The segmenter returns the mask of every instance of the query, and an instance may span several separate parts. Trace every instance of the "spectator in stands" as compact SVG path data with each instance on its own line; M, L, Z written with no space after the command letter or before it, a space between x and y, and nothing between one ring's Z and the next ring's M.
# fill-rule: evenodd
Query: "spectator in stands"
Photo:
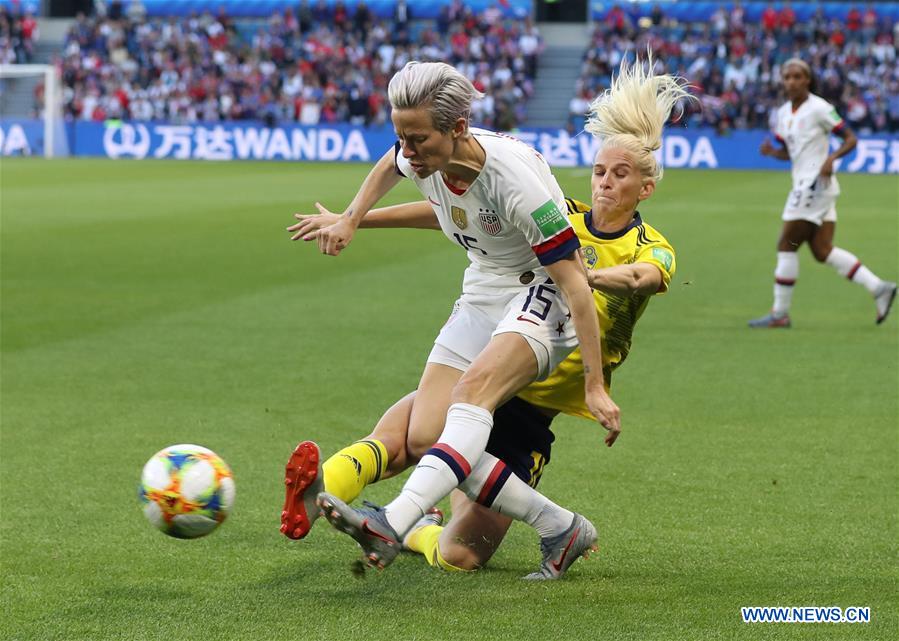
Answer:
M862 18L862 34L864 42L870 42L875 36L877 32L879 19L876 11L872 3L869 2Z
M809 21L798 23L792 6L787 1L779 11L775 3L767 4L758 23L746 24L742 6L735 2L729 13L724 5L712 8L708 22L682 23L664 19L657 25L649 18L636 27L623 20L619 7L612 7L595 26L591 44L586 52L577 91L586 90L595 95L609 86L610 76L624 56L627 60L650 44L663 71L682 75L691 82L700 98L701 110L689 104L682 122L689 126L709 126L725 131L733 127L766 128L769 111L782 100L778 83L780 64L794 55L809 60L819 81L818 93L834 105L856 127L875 131L894 126L899 104L894 87L899 86L899 67L896 63L899 26L878 16L876 3L868 3L865 13L857 10L847 18L855 32L837 18L828 19L820 6Z
M25 62L29 63L33 61L35 44L39 38L38 24L32 9L29 6L25 11L20 23L20 27L22 54Z
M862 14L857 6L852 6L847 15L846 20L846 27L849 32L853 34L861 30L862 22Z
M773 4L769 4L763 11L761 15L761 23L765 31L770 33L774 31L778 23L778 13Z
M146 8L141 0L130 0L126 13L127 17L131 22L136 23L142 22L146 19L147 13Z
M623 35L628 25L628 20L624 11L621 6L616 4L612 8L608 13L605 19L612 31L618 35Z
M525 26L518 43L522 55L524 59L525 65L524 74L531 79L537 76L537 64L538 58L543 49L543 44L539 34L539 30L533 23L529 17L525 22Z
M397 0L394 10L393 15L394 34L397 34L408 31L410 23L412 19L412 12L406 0Z
M296 15L300 34L305 35L311 31L315 22L312 10L309 5L309 0L302 0L297 10Z
M394 22L376 19L367 5L304 0L266 21L235 22L223 9L182 18L146 19L142 1L120 3L125 15L116 21L101 13L91 19L79 14L67 35L61 55L65 109L70 118L102 118L112 114L134 119L221 120L235 118L263 118L269 121L385 123L387 118L386 81L407 59L446 60L467 74L487 96L473 107L477 123L494 128L513 128L522 122L543 46L535 25L528 19L506 19L495 3L479 16L460 0L447 4L436 21L412 23L411 4L398 0ZM720 6L706 22L680 23L654 7L641 24L634 24L620 5L614 5L596 25L584 60L574 99L607 89L613 70L650 45L658 56L659 71L684 75L697 89L703 110L688 105L683 124L727 129L766 126L768 112L779 100L779 64L798 55L810 61L820 82L818 92L860 129L899 128L899 70L896 63L899 26L879 16L875 2L845 21L827 17L820 6L810 21L798 24L790 4L767 6L760 22L746 23L742 6L736 1L729 12ZM25 62L37 32L25 23L26 16L0 8L0 62Z
M716 8L711 17L711 23L715 32L719 34L727 31L729 22L728 14L725 7L723 5Z
M745 10L739 0L735 0L734 4L729 15L729 27L733 30L742 30L744 25L745 15Z
M888 88L886 104L889 132L895 132L899 131L899 79L891 81Z
M575 123L581 121L587 114L590 105L595 95L591 93L589 89L582 86L569 103L569 122L576 127Z
M10 42L4 38L0 38L0 64L12 64L16 63L16 54Z
M723 81L725 85L734 87L738 92L743 90L748 80L748 76L747 71L744 67L744 59L736 55L732 55L725 70Z
M353 22L356 35L360 40L364 40L366 34L371 25L372 19L371 13L364 0L360 0L356 7L353 18Z
M326 0L318 0L312 15L314 24L327 24L331 22L333 16Z
M106 11L106 15L110 20L117 21L121 19L124 14L123 5L121 0L111 0L108 4Z
M140 19L78 16L66 37L62 63L66 111L70 118L100 119L112 116L136 119L154 119L187 122L232 119L258 119L271 123L288 120L311 124L348 121L360 124L384 124L387 118L386 85L390 76L409 59L446 60L468 71L488 95L482 103L482 124L489 126L500 120L510 129L523 119L526 99L532 92L537 56L542 47L536 27L527 20L505 20L495 14L477 15L457 1L447 7L447 37L423 24L412 39L409 6L401 1L396 8L400 32L391 35L391 27L374 18L365 3L359 2L352 13L342 1L332 5L304 0L298 6L273 15L262 25L259 21L237 24L222 10L182 18Z
M796 22L796 16L789 1L790 0L785 0L784 5L777 14L777 24L779 28L789 30L793 28Z
M853 88L847 88L848 97L845 101L846 107L845 117L851 128L856 131L860 131L868 126L868 107L860 94Z
M439 34L444 37L448 35L450 26L453 21L451 15L451 5L442 5L439 12L436 22L437 29Z
M332 19L335 26L340 30L344 32L348 30L350 22L349 13L343 1L341 0L337 0L334 6Z
M7 64L23 64L31 62L33 58L35 41L39 38L37 23L30 7L26 8L24 14L20 11L20 7L11 12L4 6L0 6L0 63Z
M502 17L502 13L496 4L490 4L485 10L483 14L483 20L488 27L492 27L498 24Z

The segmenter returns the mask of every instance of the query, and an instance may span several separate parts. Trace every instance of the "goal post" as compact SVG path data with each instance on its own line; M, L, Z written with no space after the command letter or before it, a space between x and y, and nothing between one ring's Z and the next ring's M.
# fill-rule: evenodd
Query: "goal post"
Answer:
M57 69L53 65L39 64L0 64L0 80L41 76L44 84L44 104L42 116L43 124L43 155L48 158L68 156L68 146L63 126L62 113L62 96ZM2 117L27 116L31 114L12 114L2 113Z

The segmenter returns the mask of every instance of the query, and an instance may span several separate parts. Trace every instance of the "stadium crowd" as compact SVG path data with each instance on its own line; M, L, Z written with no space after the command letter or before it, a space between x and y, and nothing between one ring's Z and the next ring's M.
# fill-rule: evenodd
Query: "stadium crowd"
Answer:
M511 130L524 121L543 45L538 30L529 18L510 19L494 6L476 15L459 0L443 8L438 20L415 20L414 3L398 0L391 20L377 19L363 1L351 8L318 0L301 0L295 8L274 14L267 20L233 20L224 10L181 18L148 19L141 0L111 3L92 17L79 15L68 34L57 63L62 70L65 112L70 119L102 120L113 118L183 122L256 119L272 122L381 124L387 120L386 86L390 76L408 60L444 60L464 71L486 95L474 105L473 120L491 128ZM899 131L899 24L878 15L876 2L851 10L844 20L827 19L820 8L811 21L798 22L789 3L767 9L758 21L750 22L738 1L731 12L720 6L709 21L689 23L672 19L656 4L650 15L637 19L615 4L595 25L570 106L571 127L577 127L591 99L607 87L621 60L652 47L660 70L688 78L701 101L687 105L682 121L689 126L711 126L722 132L735 128L767 128L771 112L783 100L779 85L779 64L793 56L809 61L818 78L817 93L835 105L853 127L861 131ZM33 13L26 8L13 13L0 7L0 63L30 63L39 31Z
M621 6L613 6L595 26L570 110L573 121L584 114L591 98L607 87L622 58L653 48L659 69L688 78L701 101L688 107L683 119L690 126L711 126L722 132L735 128L768 128L770 114L784 99L779 86L779 65L793 56L809 62L817 78L817 93L836 106L852 127L861 131L899 131L899 63L897 59L899 25L878 15L876 3L850 10L844 21L826 19L820 6L812 20L800 24L788 2L778 10L769 5L757 23L748 23L739 1L731 12L720 6L708 22L684 23L668 18L659 6L655 6L650 15L634 22Z
M216 15L205 13L184 18L147 19L137 3L112 8L104 16L78 16L66 38L61 60L66 116L75 119L103 120L110 118L180 122L257 119L269 122L380 124L387 119L386 87L390 77L410 59L449 61L473 79L486 96L475 105L475 120L498 129L512 129L523 120L526 100L531 95L541 43L536 27L528 19L510 20L493 8L476 15L459 0L446 7L437 21L413 22L413 9L403 0L398 1L391 21L376 19L363 1L351 9L339 2L332 7L323 2L301 2L297 8L273 14L267 21L234 21L222 8Z
M35 45L39 37L38 25L32 6L11 13L5 6L0 6L0 64L27 64L33 61Z

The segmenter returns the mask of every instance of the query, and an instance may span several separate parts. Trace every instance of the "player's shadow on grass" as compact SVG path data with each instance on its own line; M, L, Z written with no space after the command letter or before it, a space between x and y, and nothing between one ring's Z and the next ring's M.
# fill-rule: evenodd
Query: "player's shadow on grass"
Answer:
M321 565L315 567L306 565L298 564L288 569L278 569L271 572L268 577L256 582L245 584L246 587L251 587L254 589L264 590L281 591L286 586L290 586L295 587L312 578L320 580L321 574L332 571ZM348 569L346 577L351 578Z
M362 587L368 589L383 585L387 591L396 589L397 585L409 580L417 581L426 580L432 577L437 580L446 580L450 578L469 580L478 577L487 581L493 576L505 579L521 577L535 569L504 564L491 565L481 571L470 573L450 573L427 566L417 555L403 554L390 568L383 571L360 568L361 561L348 558L338 561L331 559L316 565L298 563L290 567L273 570L266 578L244 585L255 590L270 590L280 594L285 587L295 587L312 580L320 587L328 584L329 592L338 591L355 592Z

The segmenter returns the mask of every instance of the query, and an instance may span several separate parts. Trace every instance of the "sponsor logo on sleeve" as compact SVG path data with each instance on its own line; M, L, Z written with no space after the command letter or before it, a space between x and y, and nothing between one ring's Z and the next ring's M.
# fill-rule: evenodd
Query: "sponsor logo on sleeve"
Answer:
M554 201L549 200L531 214L532 218L535 222L543 237L547 240L570 225L565 216Z
M652 257L663 265L666 270L670 272L673 260L673 256L671 252L664 248L658 247L654 247L652 251Z

